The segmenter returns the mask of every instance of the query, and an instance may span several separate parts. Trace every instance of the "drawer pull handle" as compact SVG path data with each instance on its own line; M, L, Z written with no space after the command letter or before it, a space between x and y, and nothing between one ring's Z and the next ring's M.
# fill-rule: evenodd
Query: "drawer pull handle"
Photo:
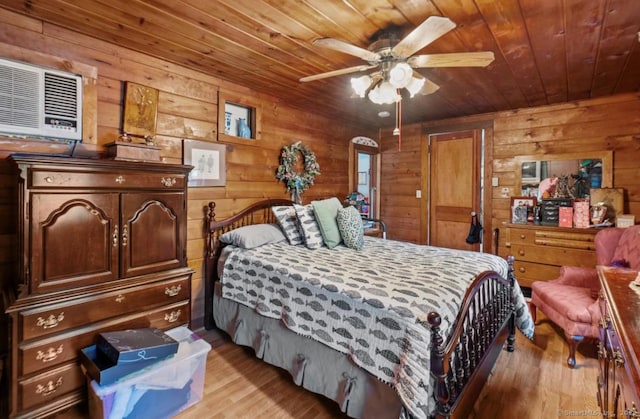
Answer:
M175 286L167 287L165 289L165 294L170 297L174 297L174 296L178 295L181 290L181 285L173 285Z
M522 234L520 235L520 239L525 239L526 237L526 235Z
M625 361L619 348L617 348L614 352L613 354L614 360L616 366L621 367L625 364Z
M53 328L59 325L59 323L63 321L64 319L64 312L62 312L57 316L51 314L48 318L44 319L42 317L38 317L36 324L38 327L42 327L44 329L48 329Z
M176 178L169 178L171 177L165 178L163 177L161 180L161 184L165 186L166 187L170 187L176 184L177 181Z
M176 310L169 313L165 313L164 320L169 322L172 323L176 322L179 318L181 313L181 310Z
M52 361L56 359L58 355L63 353L63 344L61 344L57 349L53 347L49 347L45 352L38 350L36 358L36 360L41 361L43 362L41 363L46 363Z
M125 225L123 226L122 239L122 246L127 246L128 240L128 229L127 225Z
M124 177L120 175L121 176L118 176L115 180L116 183L121 184L125 182L125 178Z
M112 236L112 243L113 247L117 247L118 245L119 240L118 239L119 229L118 231L118 226L115 226L114 229Z
M118 303L121 303L125 301L125 296L121 294L120 294L116 297L115 301Z
M525 273L526 271L527 270L523 267L519 267L519 272L521 273Z
M50 381L45 385L38 384L36 388L35 393L43 396L47 396L54 393L63 383L63 381L62 377L58 377L57 381L56 382Z
M46 183L53 183L53 178L49 176L46 176L44 179Z
M525 255L525 251L522 249L518 251L518 253L520 256L524 256Z

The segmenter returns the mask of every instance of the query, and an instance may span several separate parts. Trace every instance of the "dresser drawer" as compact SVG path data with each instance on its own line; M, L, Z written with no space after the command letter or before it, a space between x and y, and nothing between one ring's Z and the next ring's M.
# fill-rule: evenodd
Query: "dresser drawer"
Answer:
M62 364L76 358L79 350L95 344L98 334L103 332L136 328L155 327L165 330L179 324L185 324L189 322L185 315L184 305L189 301L182 301L174 304L93 324L89 327L60 334L41 340L34 341L19 346L19 366L21 375L26 375ZM173 319L177 319L173 322L169 322Z
M79 364L73 362L31 378L19 381L18 386L18 402L20 410L28 409L41 404L45 404L55 398L80 388L86 383Z
M539 281L541 280L546 281L558 278L560 267L553 265L548 265L522 261L516 259L514 265L514 274L520 286L530 287L533 281Z
M509 239L512 244L535 244L535 230L511 228L509 232Z
M133 189L153 189L182 190L185 185L186 178L185 174L116 171L112 172L90 172L40 169L31 169L30 176L31 188L38 189L50 188L55 189L64 187L65 189L76 188Z
M64 303L47 306L47 309L28 310L20 313L20 324L23 341L52 334L90 323L145 309L162 304L184 300L190 298L189 281L188 275L151 285L144 285L98 295L87 298L77 299Z
M511 248L512 253L517 260L557 266L565 266L594 267L596 263L596 256L594 252L582 250L562 248L558 247L532 246L528 245L514 244Z

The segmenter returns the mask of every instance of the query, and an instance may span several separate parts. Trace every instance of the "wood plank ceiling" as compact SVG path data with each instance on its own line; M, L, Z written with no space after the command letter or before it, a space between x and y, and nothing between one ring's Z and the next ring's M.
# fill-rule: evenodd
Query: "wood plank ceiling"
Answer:
M92 0L0 0L1 7L225 79L229 81L278 96L290 104L319 112L362 121L376 127L393 125L394 117L383 119L377 116L380 110L394 111L393 105L375 105L365 98L353 97L350 85L351 74L305 83L298 82L301 77L366 63L359 58L311 44L317 38L330 36L367 49L374 34L393 25L401 27L405 34L432 15L449 17L458 26L417 53L493 51L496 59L487 67L420 69L420 73L441 87L434 93L403 100L403 123L444 118L578 100L636 91L640 88L640 5L638 0Z

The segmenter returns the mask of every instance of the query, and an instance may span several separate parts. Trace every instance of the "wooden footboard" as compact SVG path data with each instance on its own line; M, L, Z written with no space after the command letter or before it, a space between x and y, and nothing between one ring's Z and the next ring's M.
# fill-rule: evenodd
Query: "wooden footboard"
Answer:
M256 203L242 210L236 214L224 220L220 221L216 221L216 205L213 201L208 204L207 225L208 238L207 247L207 257L205 265L205 313L204 324L206 329L211 329L215 326L213 318L213 307L212 309L214 286L214 282L219 279L217 275L216 263L224 246L219 239L224 233L243 226L265 223L277 223L271 208L275 206L288 206L293 205L292 201L284 199L268 199Z
M435 312L429 313L427 320L431 329L431 373L435 380L436 411L434 415L438 418L458 417L462 418L468 416L492 369L506 340L508 352L514 351L515 333L515 304L513 300L513 288L515 284L513 273L514 259L511 255L508 259L509 267L508 278L504 279L494 272L485 272L477 277L467 291L454 326L453 332L445 342L440 332L441 316Z

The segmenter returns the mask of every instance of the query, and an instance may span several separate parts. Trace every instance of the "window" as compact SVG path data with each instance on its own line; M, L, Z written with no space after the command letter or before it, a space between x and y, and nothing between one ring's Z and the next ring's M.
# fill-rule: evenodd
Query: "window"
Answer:
M218 141L246 144L251 144L261 139L261 113L262 107L259 101L245 96L226 91L220 90L218 100Z
M351 143L351 158L350 158L352 170L350 174L350 190L362 197L357 201L364 201L358 204L359 210L364 217L373 218L377 218L379 213L379 195L378 191L379 181L379 152L377 143L369 138L363 137L355 137Z

